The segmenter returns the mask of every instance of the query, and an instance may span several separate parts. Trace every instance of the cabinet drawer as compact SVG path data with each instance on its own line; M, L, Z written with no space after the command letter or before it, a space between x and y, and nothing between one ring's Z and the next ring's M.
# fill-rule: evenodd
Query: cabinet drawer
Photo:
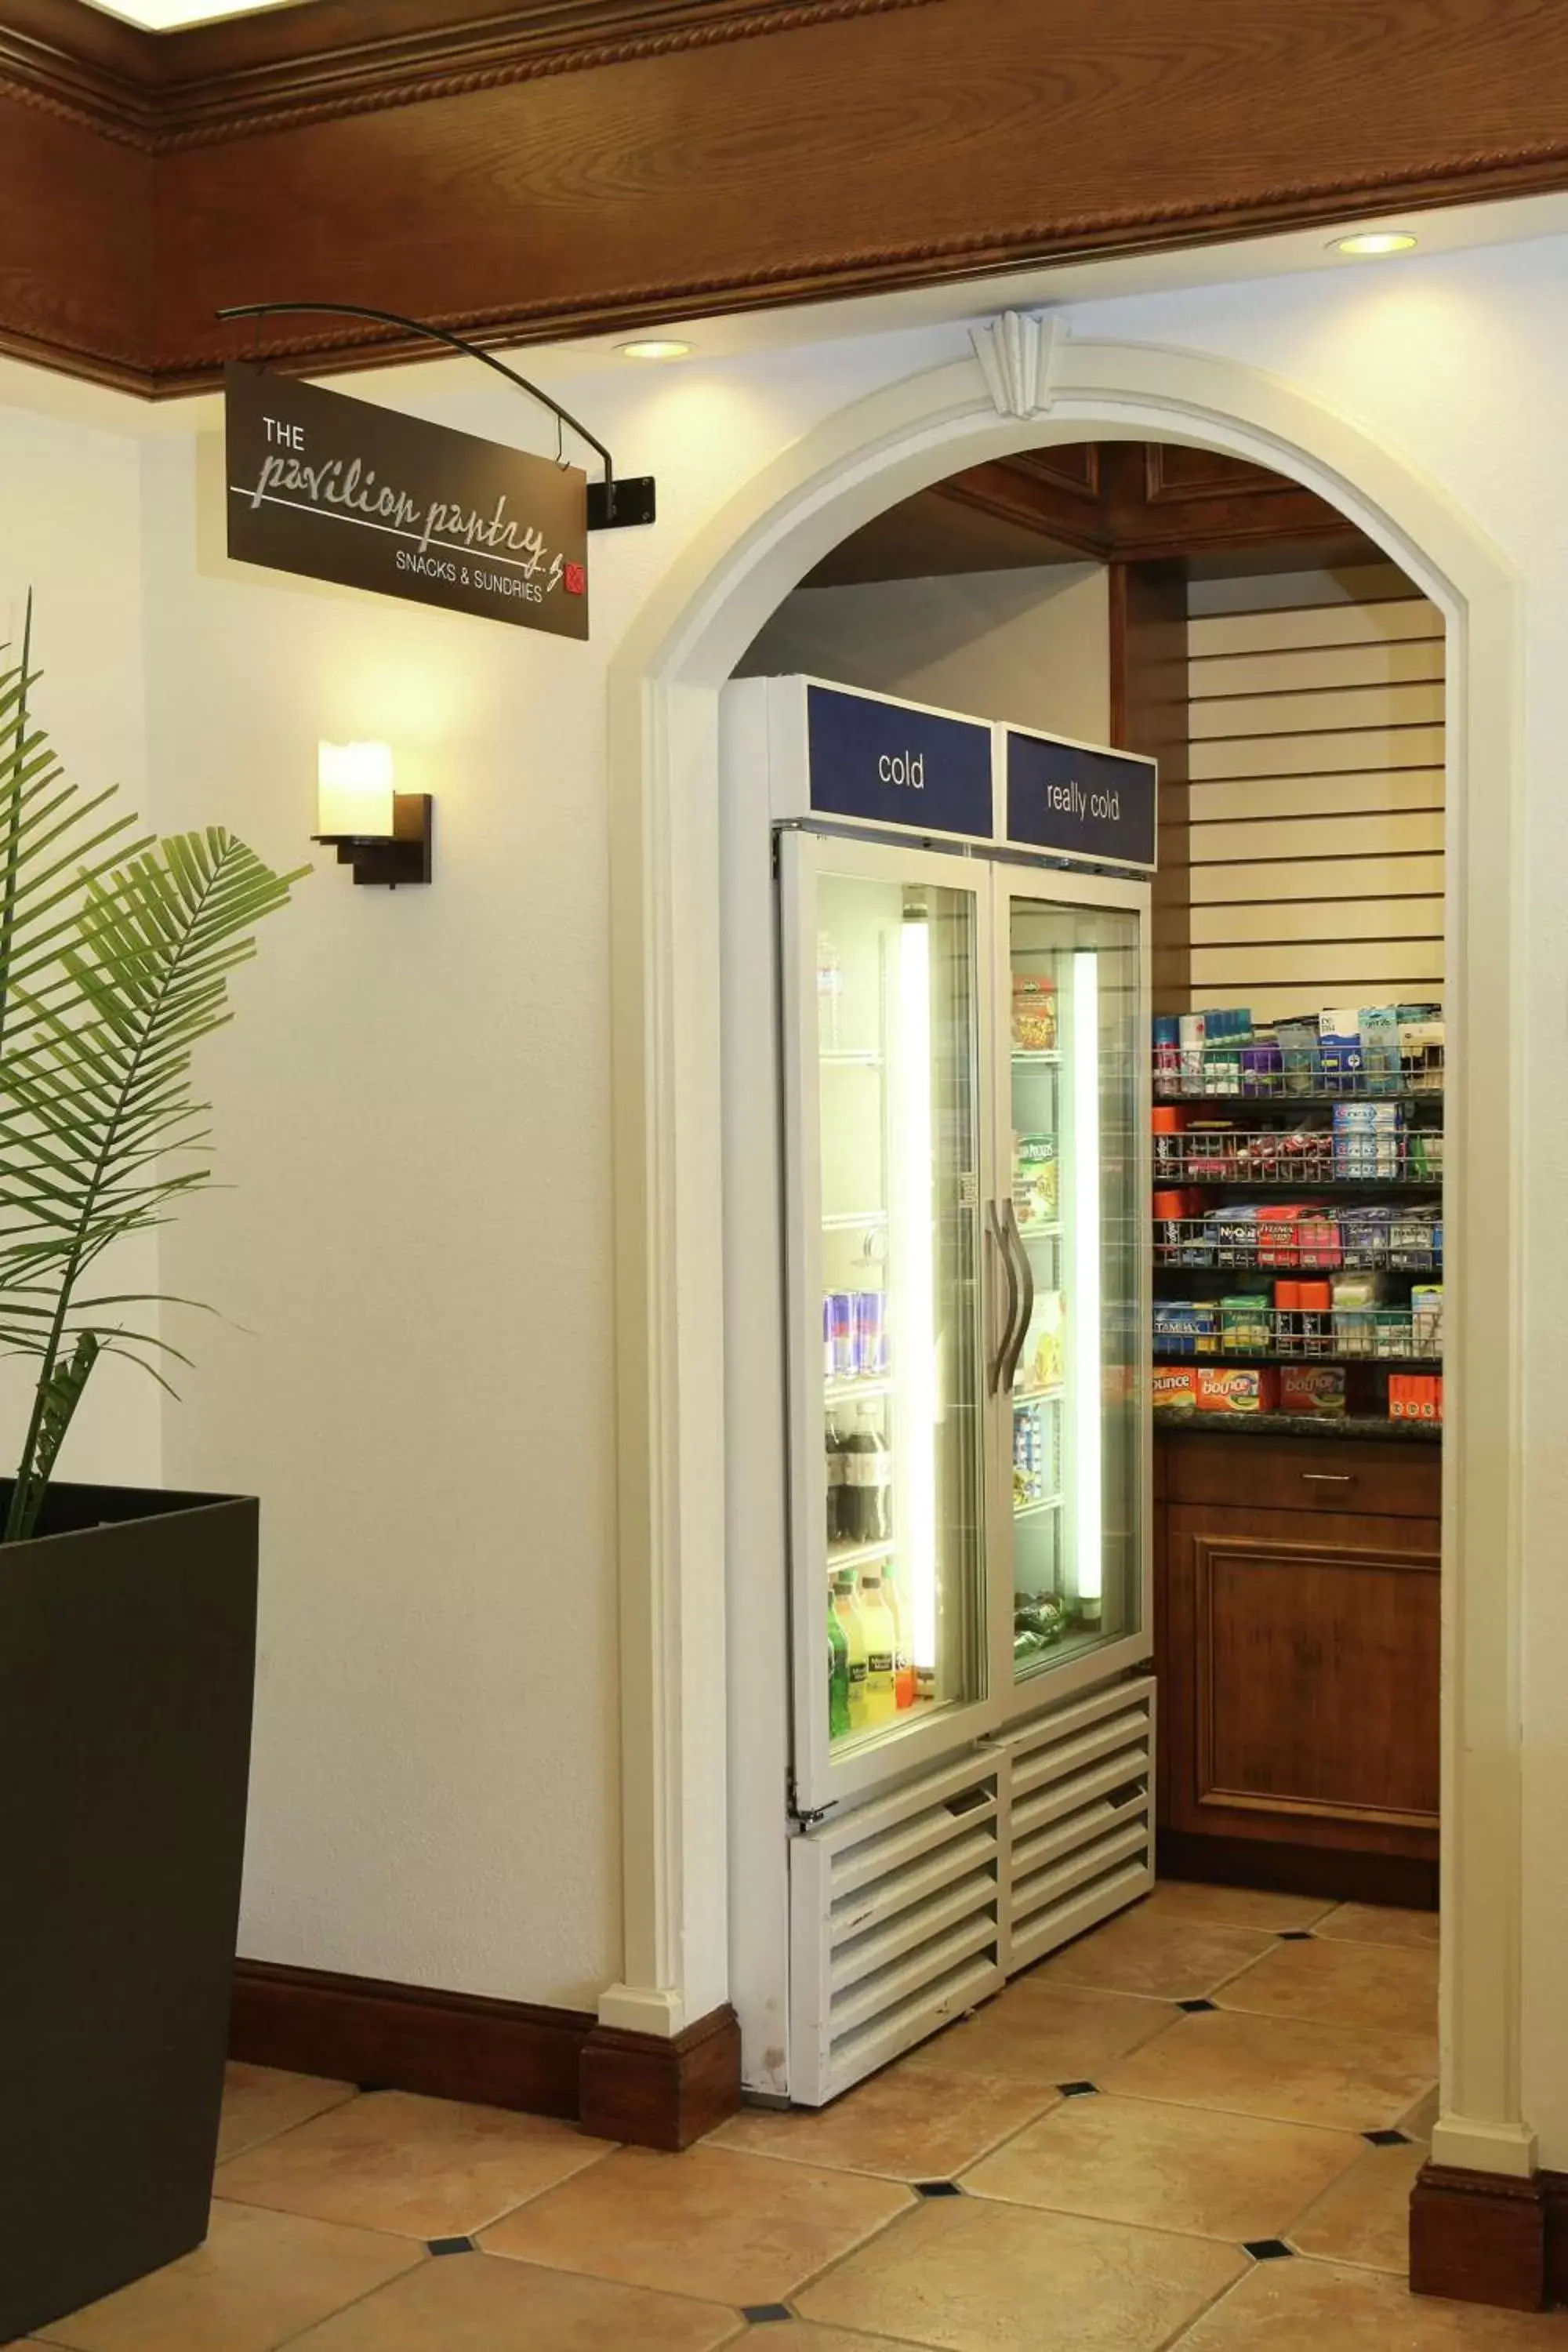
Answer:
M1436 1518L1441 1509L1440 1447L1412 1443L1384 1446L1360 1441L1324 1439L1265 1439L1249 1436L1203 1435L1182 1431L1158 1440L1164 1460L1164 1493L1172 1504L1230 1506L1262 1514L1328 1512Z

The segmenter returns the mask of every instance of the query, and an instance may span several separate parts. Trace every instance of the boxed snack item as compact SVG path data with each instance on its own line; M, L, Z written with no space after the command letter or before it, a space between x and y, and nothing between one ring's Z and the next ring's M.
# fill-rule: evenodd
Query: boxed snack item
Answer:
M1056 987L1052 980L1043 975L1015 974L1013 985L1013 1044L1017 1050L1028 1052L1055 1050L1058 1041Z
M1054 1134L1016 1135L1013 1194L1015 1210L1022 1228L1056 1223L1059 1213L1058 1139Z
M1426 1375L1393 1374L1389 1381L1389 1415L1391 1419L1438 1423L1442 1420L1442 1382L1440 1378Z
M1272 1366L1247 1367L1218 1367L1201 1365L1194 1370L1197 1410L1232 1413L1255 1413L1273 1409L1278 1402L1279 1382L1277 1371Z
M1299 1414L1314 1414L1324 1417L1343 1417L1346 1411L1346 1375L1343 1367L1303 1365L1281 1366L1279 1379L1279 1402L1281 1412Z
M1155 1366L1152 1371L1152 1401L1154 1411L1189 1409L1194 1405L1196 1375L1191 1368Z
M1029 1338L1033 1349L1029 1386L1046 1391L1060 1385L1064 1377L1066 1337L1066 1302L1060 1291L1044 1291L1038 1296Z
M1267 1293L1228 1295L1220 1301L1222 1349L1225 1353L1241 1354L1268 1349L1273 1344L1273 1322Z

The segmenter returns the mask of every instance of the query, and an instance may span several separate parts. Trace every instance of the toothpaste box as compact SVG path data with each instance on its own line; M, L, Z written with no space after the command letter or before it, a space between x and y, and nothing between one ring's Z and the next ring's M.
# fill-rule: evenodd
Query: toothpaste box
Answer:
M1346 1374L1342 1367L1292 1365L1280 1368L1279 1403L1283 1412L1300 1414L1314 1414L1323 1417L1342 1417L1346 1411Z
M1332 1090L1343 1086L1347 1090L1359 1090L1363 1079L1364 1057L1358 1008L1325 1009L1320 1015L1320 1051L1324 1085Z
M1194 1405L1196 1375L1192 1369L1157 1365L1152 1371L1152 1401L1154 1411L1189 1409Z
M1255 1413L1273 1409L1279 1399L1279 1379L1272 1366L1221 1368L1204 1365L1195 1368L1197 1410L1230 1413Z

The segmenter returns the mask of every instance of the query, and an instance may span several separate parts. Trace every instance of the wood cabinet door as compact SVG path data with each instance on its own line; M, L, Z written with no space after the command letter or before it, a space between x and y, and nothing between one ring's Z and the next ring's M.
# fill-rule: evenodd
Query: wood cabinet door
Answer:
M1439 1771L1440 1533L1436 1521L1321 1514L1304 1521L1292 1512L1167 1505L1163 1720L1170 1745L1168 1803L1173 1829L1214 1836L1272 1839L1419 1857L1436 1856Z

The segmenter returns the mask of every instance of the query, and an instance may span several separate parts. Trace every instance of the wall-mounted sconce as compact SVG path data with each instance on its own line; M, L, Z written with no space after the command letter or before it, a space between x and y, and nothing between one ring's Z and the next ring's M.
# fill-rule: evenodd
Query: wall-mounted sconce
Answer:
M432 874L433 803L431 795L396 793L391 748L380 742L321 743L319 747L317 842L337 848L339 862L352 866L355 885L428 884Z

